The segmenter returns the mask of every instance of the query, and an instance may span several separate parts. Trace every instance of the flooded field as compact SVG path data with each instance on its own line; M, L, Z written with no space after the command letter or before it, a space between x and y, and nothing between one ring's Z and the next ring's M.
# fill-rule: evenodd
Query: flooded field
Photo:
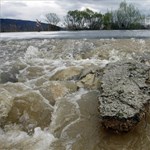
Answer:
M108 64L118 61L127 60L134 60L143 63L148 66L150 66L150 39L135 39L130 39L48 39L43 39L9 40L0 41L0 150L149 150L150 140L150 109L147 105L147 113L143 120L131 132L119 134L113 133L104 129L101 124L100 112L98 111L99 103L98 97L101 95L101 80L103 75L103 71Z

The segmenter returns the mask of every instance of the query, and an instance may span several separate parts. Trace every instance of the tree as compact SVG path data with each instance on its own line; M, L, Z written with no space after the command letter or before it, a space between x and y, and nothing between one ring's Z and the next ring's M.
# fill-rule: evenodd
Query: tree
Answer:
M72 11L68 11L68 12L65 18L65 23L68 29L74 30L89 29L95 30L96 29L100 29L102 24L102 14L95 12L93 12L93 11L89 9L86 9L82 11L76 10Z
M85 20L87 28L91 29L92 30L96 30L101 28L102 24L102 14L97 12L93 12L93 11L87 8L87 9L84 10L85 16Z
M128 4L124 1L125 2L121 2L120 5L119 9L115 11L114 10L113 17L113 23L117 23L118 27L121 29L128 29L133 28L141 23L142 17L142 16L139 10L135 7L134 6L133 4Z
M104 14L103 17L103 21L104 29L111 29L112 27L112 23L113 21L112 22L112 18L113 20L112 15L113 17L112 12L108 12Z
M49 13L45 15L46 19L46 20L49 24L56 25L60 22L60 18L56 15L58 14L53 13Z

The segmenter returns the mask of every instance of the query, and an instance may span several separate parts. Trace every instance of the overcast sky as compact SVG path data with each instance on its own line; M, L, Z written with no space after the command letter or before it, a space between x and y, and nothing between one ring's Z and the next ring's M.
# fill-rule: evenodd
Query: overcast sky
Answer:
M45 14L51 12L51 13L55 13L61 18L63 18L69 10L73 10L77 9L82 10L86 8L89 8L95 11L101 12L104 13L108 11L106 10L113 10L118 8L120 2L122 2L122 0L0 0L0 8L1 6L0 13L0 18L10 18L14 19L31 20L36 21L34 20L38 19L42 21L46 20L44 18L44 16ZM133 3L142 13L146 14L150 14L150 0L126 0L127 3Z

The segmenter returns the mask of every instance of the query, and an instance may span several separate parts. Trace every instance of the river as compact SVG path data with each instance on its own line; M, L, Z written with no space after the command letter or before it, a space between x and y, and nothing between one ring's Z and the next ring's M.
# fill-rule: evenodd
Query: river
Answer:
M84 38L89 39L110 38L119 38L117 39L124 38L150 38L150 30L96 30L94 31L67 31L43 32L18 32L10 33L12 32L5 33L1 33L1 39L5 40L18 39L34 39L32 38L41 39L43 38L48 39L82 39Z
M62 31L60 32L46 32L2 33L0 43L0 150L87 150L149 150L150 140L150 108L147 108L147 112L145 117L131 132L117 134L102 128L101 123L100 112L98 111L99 103L98 98L100 95L100 90L102 73L108 63L113 63L117 61L128 60L135 60L139 62L143 62L150 67L150 31L90 31L72 32Z

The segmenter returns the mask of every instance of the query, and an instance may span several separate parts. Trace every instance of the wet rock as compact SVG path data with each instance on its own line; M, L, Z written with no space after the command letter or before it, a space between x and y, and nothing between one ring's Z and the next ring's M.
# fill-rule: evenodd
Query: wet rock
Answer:
M95 74L89 74L87 75L82 79L78 82L77 83L78 87L83 88L83 87L89 89L98 89L100 87L101 83L99 79L100 78L97 78Z
M82 88L93 89L99 89L101 84L101 80L103 73L103 69L100 67L98 67L94 65L89 65L91 66L85 66L80 75L79 79L80 79L77 83L78 87Z
M27 64L21 60L17 60L13 65L13 68L16 68L16 70L22 70L26 68L27 66Z
M12 83L11 82L4 84L0 85L0 88L4 88L6 90L13 96L17 96L17 95L21 94L26 91L31 90L30 88L26 86L22 83L16 82L18 83Z
M43 74L44 76L44 69L41 67L36 66L33 66L29 67L24 70L19 74L18 78L19 82L24 82L28 80L35 79L38 77L42 76Z
M27 87L22 83L12 83L8 82L10 83L2 84L0 86L0 112L1 110L0 115L0 125L4 125L4 123L8 114L12 107L13 103L13 101L14 97L15 97L20 94L21 94L26 91L30 90L31 89Z
M8 115L8 114L11 109L12 105L13 97L8 91L3 88L0 88L0 126L4 125L5 120Z
M82 68L80 67L76 67L72 66L58 71L52 76L51 75L50 80L61 80L59 81L66 80L71 80L79 78L80 74L81 74Z
M102 124L107 128L120 132L124 131L128 131L135 127L141 120L143 118L145 111L145 107L144 107L150 100L150 95L148 94L150 89L148 84L146 84L146 80L147 80L150 68L147 66L143 64L133 61L128 61L130 62L122 61L124 62L119 62L112 64L110 64L106 67L102 81L102 86L103 92L99 98L100 103L100 107L99 107L102 119Z
M97 107L99 104L98 97L100 93L98 92L100 91L95 90L91 90L93 91L90 91L82 95L80 99L77 100L77 102L79 106L80 113L82 117L88 119L86 118L98 117L99 115L99 113Z
M57 99L60 98L61 98L67 94L77 91L77 86L74 82L70 81L50 81L48 82L47 82L41 86L37 88L34 89L36 89L40 91L40 92L43 96L44 97L48 100L51 105L54 105Z
M97 72L97 76L99 74L102 69L103 68L101 68L98 66L91 64L89 65L85 65L83 70L82 71L80 75L80 79L81 79L87 75L90 74L96 74Z
M13 99L13 103L11 108L8 114L8 116L5 122L5 124L12 123L20 124L22 126L23 130L25 130L29 132L33 131L34 128L38 126L42 128L47 127L48 127L51 121L51 114L53 110L53 108L49 105L47 100L42 97L38 92L34 91L30 91L26 92L21 95L17 96Z
M137 54L132 56L133 58L133 59L137 60L142 63L143 63L148 66L150 66L150 52L146 52L142 53L144 52L138 52L140 53L135 53Z
M148 84L150 84L150 72L149 70L148 75L146 82Z
M0 74L0 83L1 83L14 82L12 83L18 82L18 77L20 70L24 69L26 66L27 65L22 62L18 60L16 62L8 64L6 63L7 64L2 67L2 72Z
M78 113L77 105L71 101L70 102L70 98L64 98L60 99L56 102L54 112L52 118L53 118L50 126L51 132L55 134L56 137L60 137L62 130L68 125L72 122L76 120L79 116L79 111Z
M44 83L48 81L48 77L42 76L42 77L32 80L30 80L26 82L25 83L25 84L34 89L35 88L42 86Z
M97 91L91 91L84 94L82 94L76 102L78 107L79 115L80 117L78 119L74 120L70 123L69 123L63 128L60 139L65 140L67 142L63 143L67 148L67 146L71 149L81 149L92 150L96 147L95 146L99 141L100 140L99 137L100 130L99 125L99 114L98 109L97 109L99 104L98 102L98 98L99 92ZM70 140L75 142L73 142L69 144Z
M18 82L18 79L16 77L16 72L2 72L0 75L0 83L13 82ZM18 73L18 72L17 71L17 73Z

